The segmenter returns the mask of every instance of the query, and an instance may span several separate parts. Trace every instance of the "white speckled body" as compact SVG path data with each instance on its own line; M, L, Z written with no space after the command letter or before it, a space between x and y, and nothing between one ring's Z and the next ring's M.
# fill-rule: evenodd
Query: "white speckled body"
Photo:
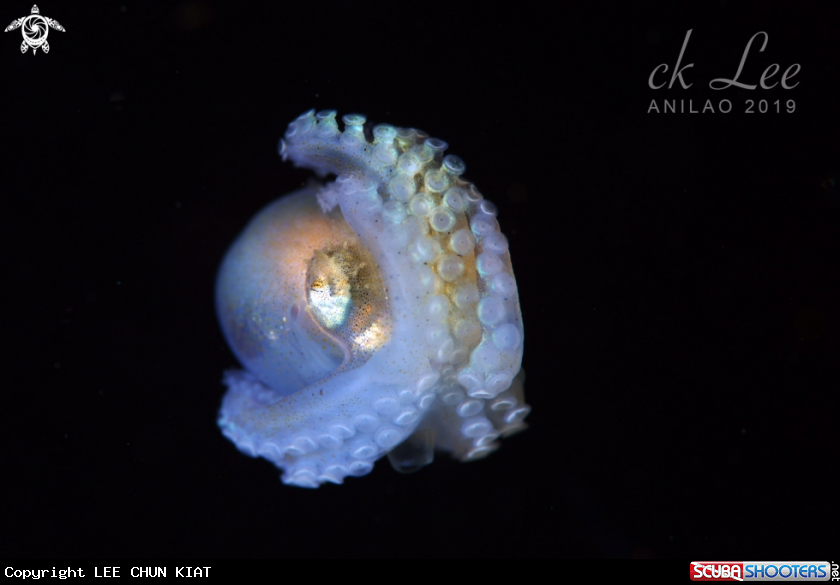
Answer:
M506 240L497 227L495 207L459 176L465 167L458 157L441 156L447 144L416 131L383 125L373 128L373 144L364 139L362 116L344 116L345 130L339 131L332 111L304 114L289 126L280 148L282 157L323 174L337 174L335 182L298 191L269 205L252 221L224 258L217 284L217 310L227 340L247 371L228 371L224 380L228 388L218 421L224 433L246 454L268 458L284 471L284 483L310 488L368 473L377 459L388 452L398 470L411 471L431 461L432 446L465 460L477 459L497 449L497 437L522 429L530 407L524 404L521 368L523 337L521 314ZM356 328L330 329L312 296L312 258L326 250L330 258L352 258L343 264L354 278L362 269L371 274L342 305L324 305L343 319L345 304L364 317Z

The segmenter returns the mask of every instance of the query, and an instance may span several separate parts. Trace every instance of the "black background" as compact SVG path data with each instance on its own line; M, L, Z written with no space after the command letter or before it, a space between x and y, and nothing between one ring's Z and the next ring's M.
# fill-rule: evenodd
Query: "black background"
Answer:
M6 368L3 393L0 492L1 556L275 556L666 557L738 559L824 558L836 553L836 477L840 239L837 4L706 2L699 5L604 3L586 9L399 3L341 11L319 3L128 2L95 9L69 2L40 4L41 14L59 20L67 32L50 31L50 54L19 54L20 31L0 35L2 139ZM460 464L443 457L415 475L398 475L382 460L369 476L311 490L283 486L272 464L242 456L215 426L223 370L236 364L216 324L212 300L215 272L226 247L262 205L305 182L310 173L282 163L275 148L287 124L309 108L365 113L370 121L417 127L445 140L468 164L467 176L500 208L500 223L509 238L526 330L524 366L531 427L481 463ZM769 64L802 65L795 89L711 91L710 79L733 76L747 42L759 30L770 34L764 54L755 41L740 81L754 84ZM692 88L650 90L647 76L661 62L673 68L688 29L694 30L683 60ZM647 114L651 99L692 99L695 108L725 98L734 106L729 114ZM795 113L745 113L748 100L795 100ZM5 21L29 14L28 3L3 3Z

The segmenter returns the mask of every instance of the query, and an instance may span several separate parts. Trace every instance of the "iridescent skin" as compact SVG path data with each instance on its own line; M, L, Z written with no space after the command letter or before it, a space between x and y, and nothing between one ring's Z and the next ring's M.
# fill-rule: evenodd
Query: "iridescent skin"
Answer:
M497 437L521 430L530 408L524 402L521 367L523 332L517 292L505 238L498 229L495 207L461 177L465 165L456 157L442 156L447 144L414 130L375 126L373 144L364 140L362 116L346 115L341 133L331 112L306 113L291 124L280 147L282 157L320 173L335 173L335 183L303 189L274 202L257 215L227 253L219 273L216 294L218 316L228 342L246 369L228 372L224 380L228 388L218 420L224 434L248 455L265 457L284 470L283 483L310 488L370 472L374 461L387 453L396 469L410 472L431 462L434 447L465 461L483 458L498 447Z

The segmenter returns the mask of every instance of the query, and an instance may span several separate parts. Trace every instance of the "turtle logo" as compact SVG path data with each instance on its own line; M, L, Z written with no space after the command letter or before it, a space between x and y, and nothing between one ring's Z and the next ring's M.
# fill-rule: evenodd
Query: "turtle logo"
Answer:
M34 55L39 47L44 53L48 53L50 48L47 39L49 27L65 33L65 30L57 21L40 15L37 5L33 5L30 15L16 20L6 27L5 32L17 29L22 28L23 41L20 47L22 53L25 53L30 46Z

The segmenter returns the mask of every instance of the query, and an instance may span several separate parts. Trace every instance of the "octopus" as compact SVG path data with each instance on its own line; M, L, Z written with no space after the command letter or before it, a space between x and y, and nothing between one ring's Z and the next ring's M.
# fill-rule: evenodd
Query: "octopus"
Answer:
M385 454L399 472L413 472L432 462L436 449L463 461L480 460L499 448L499 439L524 429L530 408L524 401L523 322L506 236L499 229L496 207L462 176L466 167L460 157L444 154L448 144L419 130L378 124L365 135L365 116L346 114L339 129L335 111L312 111L292 121L278 147L282 159L336 180L308 185L273 202L259 212L227 251L218 273L215 295L217 313L226 341L244 368L225 372L223 382L227 387L217 421L223 433L243 454L267 459L283 470L283 484L310 488L368 474Z

